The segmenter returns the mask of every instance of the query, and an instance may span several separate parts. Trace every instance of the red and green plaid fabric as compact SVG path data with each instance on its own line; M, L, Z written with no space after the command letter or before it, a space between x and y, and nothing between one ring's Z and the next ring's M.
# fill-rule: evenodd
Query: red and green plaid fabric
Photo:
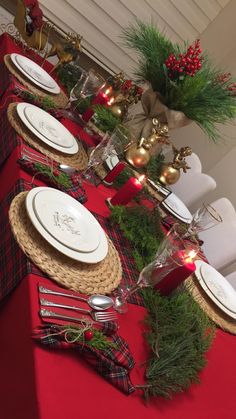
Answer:
M15 148L22 143L23 140L19 137L8 121L7 112L8 105L13 102L19 102L20 100L15 96L7 96L6 98L5 94L1 102L1 108L3 105L3 109L1 112L0 137L1 139L0 166L1 166L10 155Z
M68 343L65 339L65 334L59 334L64 326L48 325L46 326L42 326L34 330L33 337L36 341L53 349L69 350L73 349L81 356L103 377L120 390L126 394L130 394L135 391L135 388L130 380L129 373L134 366L134 360L131 354L127 343L122 337L114 333L109 339L115 346L104 350L99 350L94 348L85 342ZM107 333L104 329L103 333Z
M5 198L0 205L0 213L2 229L1 234L0 265L1 269L0 274L0 301L14 289L27 274L33 273L42 277L47 277L44 273L37 268L27 257L20 248L13 236L9 222L8 213L11 202L18 193L28 190L32 188L25 180L20 179L17 182ZM110 224L109 220L101 216L94 214L113 242L120 256L123 270L122 285L129 286L136 282L139 274L135 266L130 245L127 239L126 240L118 226L114 226ZM132 296L131 303L142 305L142 297L137 293Z
M86 203L87 199L86 193L79 181L78 175L75 174L68 177L71 182L72 186L68 188L65 187L58 182L56 180L62 171L60 171L59 166L56 162L51 161L50 163L44 162L46 163L41 164L47 168L52 168L53 172L54 178L52 178L48 175L44 173L40 173L35 166L35 162L28 161L23 157L18 160L18 162L22 168L33 176L41 180L47 184L60 190L67 193L75 199L82 203Z
M134 285L137 281L139 277L139 272L136 266L135 261L132 254L132 249L128 239L125 238L121 230L118 225L111 224L110 218L105 218L97 214L93 213L93 214L104 229L111 240L115 246L119 254L122 266L123 271L123 275L121 283L121 287L130 287ZM143 299L140 293L136 292L130 296L128 302L139 305L143 305Z

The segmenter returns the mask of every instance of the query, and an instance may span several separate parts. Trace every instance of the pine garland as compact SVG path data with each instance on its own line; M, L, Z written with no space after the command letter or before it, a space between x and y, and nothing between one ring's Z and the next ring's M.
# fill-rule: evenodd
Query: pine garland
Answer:
M198 373L206 364L205 353L209 348L212 342L214 335L214 326L207 316L200 307L186 291L180 291L176 292L169 297L161 297L158 292L147 288L142 291L148 314L146 321L149 330L146 337L151 351L151 355L147 363L145 375L146 383L135 387L142 390L146 399L159 396L170 398L175 393L182 392L189 388L193 382L199 383L199 378Z
M100 105L97 105L93 106L95 113L93 117L93 121L98 128L102 131L111 133L115 128L116 126L120 124L120 119L114 115L113 114L110 109L105 107L105 106Z
M141 206L131 208L123 206L116 206L111 209L111 222L118 224L127 239L128 239L132 246L132 254L138 269L140 271L148 264L152 261L155 254L164 235L161 228L159 210L153 210L153 211Z

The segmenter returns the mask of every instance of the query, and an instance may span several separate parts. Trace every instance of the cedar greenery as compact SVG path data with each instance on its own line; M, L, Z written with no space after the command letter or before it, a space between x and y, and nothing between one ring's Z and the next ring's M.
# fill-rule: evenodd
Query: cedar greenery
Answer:
M110 109L100 105L96 105L92 107L94 108L95 113L93 116L93 121L98 128L102 131L111 133L115 128L116 126L120 124L120 119L114 115L113 114Z
M128 239L132 247L132 253L138 269L140 271L153 260L153 258L164 235L161 228L160 219L160 213L156 210L150 210L141 206L132 207L116 206L111 209L111 222L119 224L119 226L123 232L125 237Z
M135 386L143 391L146 399L153 397L161 396L165 398L171 398L174 393L182 392L190 387L191 383L199 381L198 373L206 365L205 353L209 348L212 342L214 335L214 326L207 316L202 310L197 302L195 302L190 294L183 290L178 290L169 297L161 297L159 293L149 288L142 290L145 305L148 311L148 315L146 322L148 326L147 339L151 351L151 355L147 363L145 375L147 383Z
M203 55L202 68L192 77L186 76L176 81L171 80L168 76L165 62L170 54L177 55L186 51L186 45L181 48L177 45L172 43L162 34L154 24L147 24L137 19L136 23L131 25L124 30L122 36L125 46L136 50L139 56L138 66L134 72L139 82L148 81L151 85L154 91L159 92L162 98L163 103L171 109L178 111L182 111L188 118L196 122L209 138L215 142L220 139L220 133L216 124L223 124L232 120L236 115L236 100L231 88L234 81L231 77L219 83L223 71L214 67L211 63L207 55Z

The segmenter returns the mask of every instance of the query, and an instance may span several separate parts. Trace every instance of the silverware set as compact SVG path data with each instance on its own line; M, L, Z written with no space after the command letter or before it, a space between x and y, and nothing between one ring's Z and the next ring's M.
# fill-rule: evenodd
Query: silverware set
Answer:
M52 168L57 167L63 172L69 175L70 175L76 172L76 171L77 170L70 166L63 164L58 164L53 161L53 160L46 156L37 154L32 151L28 150L30 149L23 148L21 154L21 158L24 160L34 163L40 163L40 164L48 166Z
M117 315L115 312L95 311L99 308L89 310L79 307L72 305L62 304L55 302L49 301L41 297L39 298L41 307L40 316L43 317L80 322L84 320L84 318L73 317L62 314L56 313L47 309L46 307L62 308L63 309L70 310L85 314L90 316L94 321L99 322L115 321L117 319ZM40 293L49 294L71 298L73 298L77 300L84 301L88 304L88 302L91 297L87 298L81 297L77 295L68 293L51 290L39 285L38 289ZM92 296L96 297L111 298L105 296Z

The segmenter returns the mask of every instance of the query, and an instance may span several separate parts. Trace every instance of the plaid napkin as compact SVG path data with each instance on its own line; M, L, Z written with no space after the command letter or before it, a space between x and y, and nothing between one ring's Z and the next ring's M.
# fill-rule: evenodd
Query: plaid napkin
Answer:
M61 332L61 327L56 325L51 324L51 325L40 326L33 331L33 337L36 341L53 349L74 350L80 355L101 375L120 390L126 394L130 394L135 391L135 388L131 382L129 375L129 371L134 367L134 361L129 349L128 345L124 339L117 334L113 334L109 339L114 345L114 347L109 347L109 349L101 350L96 349L87 343L83 342L68 343L65 338L65 334L56 334ZM106 333L106 330L102 329L103 333Z
M79 180L78 174L68 175L61 171L57 163L50 161L44 163L40 163L40 166L46 170L44 171L39 171L38 166L37 167L38 162L32 162L27 160L23 158L19 158L18 162L25 171L46 183L62 191L67 193L81 203L86 203L87 199L86 193ZM61 184L60 181L61 176L68 181L71 186L67 187Z

